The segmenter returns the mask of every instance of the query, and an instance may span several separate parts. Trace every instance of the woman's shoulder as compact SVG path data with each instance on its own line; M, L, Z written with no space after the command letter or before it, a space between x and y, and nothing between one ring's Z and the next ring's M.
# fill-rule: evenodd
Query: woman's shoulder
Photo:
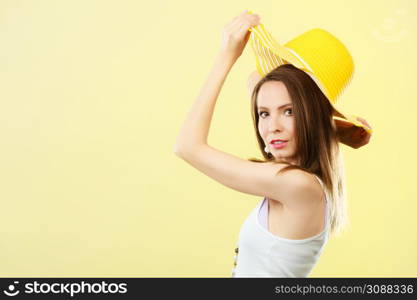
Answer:
M287 177L289 179L289 183L299 184L306 185L321 186L321 179L315 174L307 171L300 168L293 168L280 173L283 177ZM288 164L280 162L266 162L262 164L264 164L270 166L276 166L276 170L281 170L288 166Z
M298 188L305 188L309 190L312 188L314 189L321 190L321 185L319 180L317 179L318 177L314 174L301 169L291 169L282 173L285 174L287 183L291 185L295 185Z
M311 204L317 201L320 201L323 197L323 189L322 185L318 176L310 172L298 168L296 169L290 169L279 173L280 186L285 188L285 191L281 190L281 196L288 199L281 198L281 202L289 204L299 204L306 203ZM277 166L278 169L282 169L282 166Z

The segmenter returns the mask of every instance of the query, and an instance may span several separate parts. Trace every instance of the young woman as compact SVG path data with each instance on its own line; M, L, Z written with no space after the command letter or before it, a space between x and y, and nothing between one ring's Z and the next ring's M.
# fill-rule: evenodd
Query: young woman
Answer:
M314 81L304 72L289 64L280 66L261 79L251 76L249 83L249 90L252 95L252 113L257 139L265 160L244 160L211 147L207 142L208 133L216 101L225 79L233 66L242 53L249 38L249 29L260 24L260 16L245 11L234 19L224 28L221 48L215 60L214 65L199 95L195 101L181 129L174 151L180 157L200 171L224 185L238 191L263 197L244 223L240 232L237 253L238 258L232 277L306 277L317 261L330 232L341 230L346 219L344 197L343 169L338 147L339 140L355 148L368 143L370 135L361 133L360 137L348 126L344 126L343 122L335 123L332 116L337 113Z

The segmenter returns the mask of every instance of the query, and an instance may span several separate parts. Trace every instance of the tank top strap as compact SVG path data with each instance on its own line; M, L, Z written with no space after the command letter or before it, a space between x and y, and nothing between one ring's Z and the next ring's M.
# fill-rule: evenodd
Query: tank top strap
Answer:
M325 194L326 202L327 204L327 200L329 199L327 199L326 186L325 188L324 184L320 178L315 174L313 174L320 184L322 186L324 194Z
M324 187L324 185L322 181L318 175L314 174L313 174L319 182L322 187Z
M325 198L325 228L327 229L330 225L330 206L329 199L326 187L325 188L324 184L320 178L315 174L313 174L319 182L323 189L324 194Z

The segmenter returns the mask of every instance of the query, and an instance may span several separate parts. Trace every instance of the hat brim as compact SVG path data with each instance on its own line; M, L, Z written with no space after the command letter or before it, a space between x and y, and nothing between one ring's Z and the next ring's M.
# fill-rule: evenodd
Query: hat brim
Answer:
M251 32L250 41L255 57L257 71L263 78L271 71L281 65L289 63L306 72L317 84L322 91L326 94L324 88L315 77L313 71L303 59L284 46L279 44L265 28L263 24L260 24L249 29ZM332 104L335 112L333 117L335 121L342 121L336 123L340 126L354 126L364 128L368 133L372 133L372 129L359 121L355 115L343 113Z
M336 109L334 105L332 105L334 110L333 120L335 121L337 127L344 127L344 128L353 126L357 127L362 128L367 132L372 135L373 130L365 124L360 121L356 115L342 113L341 114L340 109Z

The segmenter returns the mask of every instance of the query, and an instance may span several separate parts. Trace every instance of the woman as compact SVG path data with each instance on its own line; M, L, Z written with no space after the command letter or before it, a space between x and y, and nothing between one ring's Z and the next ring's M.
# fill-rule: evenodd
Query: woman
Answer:
M213 148L207 142L209 128L217 98L224 82L232 67L242 53L250 35L249 29L260 24L259 16L245 11L234 19L224 28L222 45L208 78L193 105L182 127L174 150L176 154L200 171L224 185L241 192L264 197L245 221L240 232L237 265L232 276L239 277L304 277L308 275L320 255L330 230L337 231L342 227L345 220L343 190L343 171L338 149L339 140L353 147L368 143L370 135L361 133L359 139L356 131L340 122L340 131L331 117L336 113L316 84L306 73L289 64L278 67L254 85L252 94L252 111L258 142L265 159L264 161L253 159L247 161ZM249 89L253 87L252 79Z

